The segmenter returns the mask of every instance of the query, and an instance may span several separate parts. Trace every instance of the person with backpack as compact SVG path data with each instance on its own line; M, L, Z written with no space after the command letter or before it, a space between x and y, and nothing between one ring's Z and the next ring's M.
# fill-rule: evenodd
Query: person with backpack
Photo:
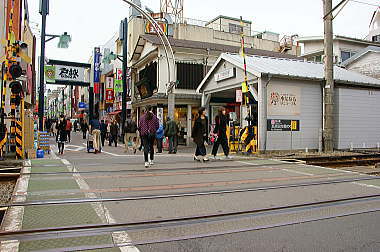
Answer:
M145 168L147 168L154 164L153 159L154 161L154 146L153 148L156 133L159 127L159 121L157 117L153 113L153 109L150 105L146 108L146 112L140 119L138 129L140 133L140 137L141 137L144 148L144 154Z
M177 139L179 131L179 127L177 122L175 120L168 117L167 120L165 127L165 136L167 136L169 141L169 154L176 154L177 150Z
M98 118L98 116L95 116L90 122L90 132L93 136L93 142L95 151L95 155L96 154L101 152L101 136L100 138L101 133L100 128L101 130L101 124Z

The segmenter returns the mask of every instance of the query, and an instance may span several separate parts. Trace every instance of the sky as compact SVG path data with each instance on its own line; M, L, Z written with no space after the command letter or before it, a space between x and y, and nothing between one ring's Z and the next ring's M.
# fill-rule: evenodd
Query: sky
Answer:
M48 42L46 49L46 57L50 59L84 62L88 61L94 47L103 45L117 32L121 20L129 15L129 6L121 0L50 0L50 12L47 18L47 34L61 34L66 31L73 37L69 49L57 49L58 39ZM301 36L323 36L323 4L322 0L228 0L184 0L184 17L207 21L219 15L229 16L238 18L241 16L246 20L252 21L252 30L261 31L265 30L288 35L297 34ZM334 34L358 38L364 38L367 34L371 17L377 7L355 2L351 0L334 20ZM38 11L39 0L29 0L29 11L33 29L39 38L41 17ZM142 0L142 4L158 13L160 6L160 0ZM357 0L367 3L380 5L380 0ZM333 0L334 6L341 0Z

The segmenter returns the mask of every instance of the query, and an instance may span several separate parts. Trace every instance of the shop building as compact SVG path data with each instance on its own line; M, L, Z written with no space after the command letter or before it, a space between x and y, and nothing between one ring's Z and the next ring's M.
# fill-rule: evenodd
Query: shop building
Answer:
M222 52L239 52L240 47L205 42L168 38L175 53L176 65L176 72L178 83L175 90L175 118L180 124L181 128L179 144L188 144L191 142L191 128L201 102L201 95L196 90L209 69ZM168 101L166 93L166 85L168 78L166 57L160 40L156 35L150 34L140 35L131 57L132 79L134 86L132 90L132 106L138 115L142 113L143 109L147 104L155 107L161 120L165 121L168 113L167 108ZM251 54L288 58L298 58L293 55L270 51L248 48L246 53Z
M259 151L320 149L321 145L323 122L323 85L324 79L323 64L301 60L256 56L247 56L247 63L248 80L250 91L258 104L252 106L256 124L258 128L258 141ZM334 67L335 85L334 143L336 149L340 149L377 147L380 142L380 81L336 66ZM197 90L202 96L202 104L207 107L211 117L215 116L216 107L227 106L237 124L246 125L247 110L245 106L241 106L241 85L244 80L242 56L235 54L223 53L218 59L201 83Z

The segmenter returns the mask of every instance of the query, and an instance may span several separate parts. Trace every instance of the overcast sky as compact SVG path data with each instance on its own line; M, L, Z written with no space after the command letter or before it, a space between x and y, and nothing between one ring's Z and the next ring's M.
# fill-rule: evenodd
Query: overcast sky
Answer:
M120 0L50 0L50 13L47 19L47 34L60 34L66 31L71 35L73 40L69 49L56 49L57 40L49 42L46 49L46 57L59 60L87 62L94 47L105 44L118 29L120 20L128 16L128 5ZM322 0L229 0L184 0L184 17L207 21L219 15L224 15L238 18L242 15L244 19L252 21L253 30L258 31L268 30L282 34L297 34L301 36L323 36L322 9ZM363 38L367 35L370 20L377 7L350 1L348 4L334 21L334 33L336 34L359 38ZM39 0L29 0L29 8L33 29L38 34L38 28L41 21L41 17L38 12ZM160 0L142 0L142 4L157 12L159 12ZM357 0L359 1L379 5L380 0ZM333 0L334 6L341 0Z

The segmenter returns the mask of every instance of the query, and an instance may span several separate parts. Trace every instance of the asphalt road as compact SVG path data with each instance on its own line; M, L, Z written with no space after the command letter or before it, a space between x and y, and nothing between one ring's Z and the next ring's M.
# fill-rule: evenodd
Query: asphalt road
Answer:
M140 222L148 222L152 220L167 220L160 224L148 224L125 230L122 240L136 244L134 248L122 247L122 251L311 251L380 251L380 223L379 218L380 200L376 198L326 204L317 204L295 208L290 206L337 200L344 198L380 194L380 184L378 180L373 180L328 184L286 187L287 185L355 178L359 179L368 176L356 173L271 160L243 159L236 157L231 161L223 160L201 163L192 160L192 149L182 148L176 155L160 154L156 156L154 165L150 168L144 168L142 153L125 153L123 146L115 147L105 146L101 154L86 153L85 142L79 133L74 133L72 143L68 144L64 155L57 157L65 160L81 173L77 180L87 197L95 196L103 198L152 196L152 199L140 199L102 203L104 221L109 223ZM185 221L179 220L193 216L204 217ZM185 193L198 194L191 196L174 197ZM238 192L223 192L238 189L243 189ZM229 215L235 212L246 212L238 215ZM72 175L62 174L62 179ZM221 215L212 219L209 215ZM113 241L119 245L124 242ZM175 217L176 221L167 222ZM66 195L64 189L61 194ZM284 209L272 209L280 207Z

